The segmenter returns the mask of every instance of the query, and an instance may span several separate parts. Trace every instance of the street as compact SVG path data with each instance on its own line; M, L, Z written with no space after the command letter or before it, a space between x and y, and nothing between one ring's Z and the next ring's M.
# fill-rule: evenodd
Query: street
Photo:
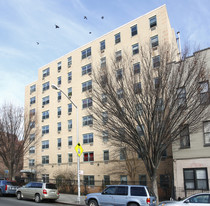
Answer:
M17 200L16 197L0 197L0 206L37 206L37 204L37 203L33 202L35 201L29 200ZM60 206L64 204L55 203L57 202L53 203L49 202L45 201L46 202L42 202L38 204L39 206L52 206L50 205L56 206Z

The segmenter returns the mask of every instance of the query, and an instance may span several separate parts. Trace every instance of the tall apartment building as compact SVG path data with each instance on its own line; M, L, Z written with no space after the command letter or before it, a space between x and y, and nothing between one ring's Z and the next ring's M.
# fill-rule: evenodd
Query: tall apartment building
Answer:
M79 114L79 141L84 151L80 158L80 169L84 172L81 176L81 180L86 180L89 185L94 185L94 182L103 180L107 182L111 180L126 181L131 180L127 172L122 170L118 173L110 174L115 168L119 168L125 161L118 151L108 143L106 138L99 137L92 127L93 122L92 117L88 115L87 108L92 106L92 99L87 97L87 90L90 98L92 85L91 74L92 70L96 70L98 65L108 62L113 54L119 55L123 55L125 50L133 55L137 54L138 49L140 45L149 44L158 56L158 46L167 43L176 45L176 40L174 31L171 27L165 5L156 9L114 30L79 48L41 67L38 72L38 80L26 86L25 91L25 106L26 110L37 115L38 120L36 127L38 127L40 132L34 137L32 129L32 138L40 138L38 144L34 145L29 149L29 153L25 156L24 165L24 173L31 172L39 178L48 178L52 179L60 172L77 171L77 154L74 148L77 144L76 131L76 111L74 105L58 90L53 90L50 85L55 84L68 95L71 95L71 99L78 108ZM170 174L172 171L172 158L166 158L164 162L160 167L160 178L169 171ZM142 162L142 167L137 171L136 180L142 184L146 184L147 178L145 169ZM113 160L112 153L119 154L117 158ZM137 157L138 162L142 160Z

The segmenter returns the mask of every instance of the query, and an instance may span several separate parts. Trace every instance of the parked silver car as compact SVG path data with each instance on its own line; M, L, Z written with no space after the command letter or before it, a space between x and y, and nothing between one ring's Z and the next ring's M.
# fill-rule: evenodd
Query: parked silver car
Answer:
M159 203L159 206L210 206L210 193L198 193L200 194L195 194L183 200L179 201L164 201Z
M55 184L38 182L29 182L29 183L22 187L17 189L16 193L17 197L18 200L25 199L31 199L36 200L34 201L38 203L41 201L45 199L48 199L54 201L58 199L60 195Z
M92 193L87 195L85 201L86 205L91 206L118 206L116 205L125 206L155 206L156 204L156 199L154 195L150 192L146 186L136 185L110 185L101 193Z

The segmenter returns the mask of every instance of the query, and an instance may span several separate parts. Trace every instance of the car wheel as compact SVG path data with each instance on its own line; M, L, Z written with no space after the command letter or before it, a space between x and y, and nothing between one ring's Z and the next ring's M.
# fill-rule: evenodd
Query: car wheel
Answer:
M41 201L40 196L41 195L37 194L35 196L35 202L38 203Z
M2 191L0 189L0 197L4 196L3 195Z
M127 206L140 206L136 203L131 203Z
M21 194L21 192L18 192L17 195L17 199L20 200L22 199Z
M98 206L98 204L96 200L90 200L88 204L88 206Z

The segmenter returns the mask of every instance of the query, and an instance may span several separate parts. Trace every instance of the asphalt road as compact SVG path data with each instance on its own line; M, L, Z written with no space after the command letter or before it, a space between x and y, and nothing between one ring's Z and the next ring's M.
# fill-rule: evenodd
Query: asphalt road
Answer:
M38 204L33 201L29 200L17 200L16 197L0 197L0 206L38 206L36 205L41 206L63 206L65 205L61 204L55 202L55 203L48 202L46 201L42 203L42 202Z

